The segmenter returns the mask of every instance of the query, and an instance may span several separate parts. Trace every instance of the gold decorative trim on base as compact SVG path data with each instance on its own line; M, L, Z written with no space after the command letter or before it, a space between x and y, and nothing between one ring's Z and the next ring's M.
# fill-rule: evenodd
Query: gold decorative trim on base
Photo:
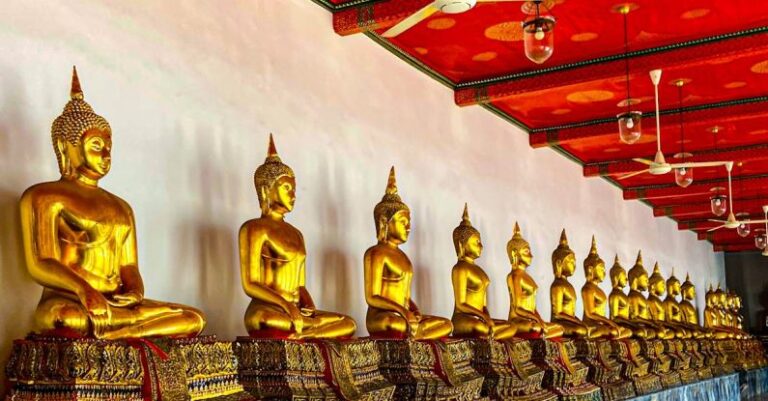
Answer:
M469 340L474 353L471 365L484 377L482 395L488 397L492 400L507 400L512 399L530 401L552 401L558 399L557 395L541 387L545 371L531 362L531 348L528 340L516 339L503 341L483 340Z
M444 340L426 340L422 341L381 339L383 340L374 340L381 355L380 370L384 377L396 386L393 400L418 400L443 401L459 400L463 401L482 400L481 391L484 378L472 368L473 351L469 340L448 339Z
M83 338L51 337L32 335L26 339L15 341L6 370L10 386L6 401L125 401L232 400L241 401L254 399L244 392L237 379L236 362L232 353L231 343L218 341L212 336L177 339L164 338L123 341L111 341Z
M366 339L344 340L324 340L302 341L275 339L258 339L247 337L240 337L235 343L235 351L240 367L240 379L246 389L256 397L266 399L297 400L351 400L382 401L391 399L395 389L379 372L380 356L374 342Z
M567 401L584 401L601 400L601 389L587 381L588 367L576 359L576 346L573 340L564 338L554 341L540 339L530 340L532 348L532 362L545 370L543 386L558 395L560 400Z
M662 390L661 382L659 377L649 371L650 367L650 362L641 352L641 345L637 339L628 339L612 341L613 352L618 362L621 366L621 378L632 381L636 395L644 395Z
M628 399L636 396L635 388L632 381L621 376L622 366L617 359L612 341L608 340L599 340L593 341L580 339L575 341L577 351L576 358L588 367L587 381L600 387L602 392L604 401L615 401Z

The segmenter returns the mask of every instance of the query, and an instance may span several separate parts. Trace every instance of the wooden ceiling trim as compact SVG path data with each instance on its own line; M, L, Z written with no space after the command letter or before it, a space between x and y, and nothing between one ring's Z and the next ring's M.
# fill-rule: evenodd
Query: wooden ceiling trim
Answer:
M340 35L344 36L391 27L400 21L432 2L434 0L390 0L377 2L365 1L360 2L333 13L333 27L335 32Z
M681 197L699 197L708 196L712 187L727 185L727 179L716 179L714 180L706 180L695 182L688 187L683 189L674 184L666 184L643 186L625 188L623 192L623 196L625 200L636 200L641 199L648 200ZM759 174L732 178L734 183L741 181L746 182L754 186L768 186L768 174Z

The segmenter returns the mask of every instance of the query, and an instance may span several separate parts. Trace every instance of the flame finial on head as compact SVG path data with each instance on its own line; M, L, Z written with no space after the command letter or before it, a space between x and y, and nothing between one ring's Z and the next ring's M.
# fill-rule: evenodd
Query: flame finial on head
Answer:
M76 68L76 66L73 66L71 86L70 95L71 99L83 100L84 96L79 79Z
M479 230L478 232L472 225L469 217L468 206L465 202L461 223L453 231L453 240L457 256L462 257L462 252L464 244L474 235L480 236Z

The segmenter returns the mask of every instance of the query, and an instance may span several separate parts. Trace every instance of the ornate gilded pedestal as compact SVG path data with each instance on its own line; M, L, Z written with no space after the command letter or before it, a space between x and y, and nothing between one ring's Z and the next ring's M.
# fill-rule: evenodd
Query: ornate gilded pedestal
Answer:
M653 373L649 370L651 365L649 360L642 354L639 340L635 339L626 339L624 340L612 341L615 356L621 367L621 376L626 380L632 380L637 395L642 395L660 391L662 387L659 376Z
M471 365L484 377L482 395L494 400L550 401L557 399L557 395L543 388L544 370L531 362L532 351L529 341L521 339L514 339L505 341L481 340L471 340L471 344L474 354Z
M380 339L382 340L373 340L377 347L381 357L379 367L381 373L387 380L395 385L394 400L460 400L465 401L482 399L481 392L484 378L472 368L473 350L470 341L453 339L441 340L419 340Z
M563 338L556 340L535 339L530 341L532 349L532 362L545 371L543 386L557 394L564 401L576 401L601 400L601 392L599 387L587 382L588 367L576 359L576 347L573 340Z
M247 391L261 399L296 400L390 400L395 389L379 372L380 357L374 342L366 339L342 340L323 340L301 341L274 339L258 339L247 337L239 337L233 346L239 363L240 380Z
M700 348L703 352L705 356L705 359L712 372L713 376L722 376L733 372L733 368L727 362L727 358L721 346L722 340L705 339L699 341Z
M664 341L664 352L670 357L671 361L670 367L672 371L677 372L680 378L681 384L688 384L699 380L697 372L691 368L691 355L684 352L683 340L676 339L674 340Z
M708 364L705 355L701 352L699 341L694 339L688 339L683 341L683 353L690 356L690 368L697 374L697 380L705 380L713 377L712 372Z
M6 371L10 386L6 399L15 401L38 400L136 401L219 400L253 400L251 396L244 392L237 378L237 363L233 355L231 343L218 341L212 336L197 337L186 339L164 339L113 341L83 338L49 337L32 335L25 339L15 341Z
M596 340L592 341L580 339L575 341L577 351L576 358L587 366L589 370L587 377L588 381L600 387L605 401L622 400L634 397L636 394L632 380L624 378L621 374L622 366L616 358L613 346L611 340Z
M666 349L664 340L638 340L641 346L641 352L650 362L650 371L658 375L660 379L663 388L669 388L681 385L680 374L672 369L672 359L665 351Z

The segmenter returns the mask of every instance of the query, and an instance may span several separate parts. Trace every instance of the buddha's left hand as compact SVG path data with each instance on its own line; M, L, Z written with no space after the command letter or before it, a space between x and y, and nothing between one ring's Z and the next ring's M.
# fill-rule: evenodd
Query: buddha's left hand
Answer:
M128 307L133 306L141 302L143 298L141 294L135 291L129 291L122 294L114 294L109 302L112 306L123 307Z

